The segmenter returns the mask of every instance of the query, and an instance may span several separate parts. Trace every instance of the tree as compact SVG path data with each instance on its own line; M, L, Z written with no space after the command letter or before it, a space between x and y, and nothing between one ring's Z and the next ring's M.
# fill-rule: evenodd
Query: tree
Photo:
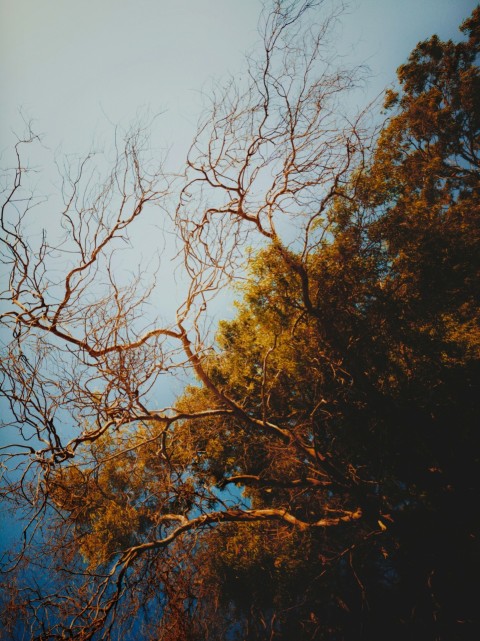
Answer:
M354 122L340 113L340 96L356 83L354 74L334 68L328 58L328 20L321 28L307 25L317 2L277 3L262 17L263 59L250 62L248 84L232 84L215 97L191 149L173 220L180 241L188 291L173 323L161 323L146 313L150 290L141 291L141 277L124 287L117 284L115 246L152 203L165 204L170 178L142 163L142 137L131 133L106 182L92 192L88 157L65 183L63 218L67 236L55 249L44 234L35 252L23 230L33 202L23 196L25 170L20 158L2 208L5 259L12 266L2 322L12 335L4 360L2 389L22 438L6 452L9 462L20 460L18 471L5 486L5 498L26 509L25 543L15 563L19 581L4 607L11 636L15 634L15 615L21 612L31 638L114 638L131 630L145 638L168 639L430 639L471 638L477 624L474 602L459 572L476 571L478 468L474 391L478 373L477 223L475 216L478 191L478 9L463 26L470 40L456 44L433 39L419 45L399 72L401 93L387 95L387 107L397 109L383 127L372 155L363 113ZM215 343L210 343L206 311L211 298L239 275L243 280L236 318L221 323ZM151 405L151 390L162 375L195 375L172 409ZM23 568L27 563L48 566L52 579L35 585ZM78 261L64 267L73 248ZM253 245L245 272L245 246Z

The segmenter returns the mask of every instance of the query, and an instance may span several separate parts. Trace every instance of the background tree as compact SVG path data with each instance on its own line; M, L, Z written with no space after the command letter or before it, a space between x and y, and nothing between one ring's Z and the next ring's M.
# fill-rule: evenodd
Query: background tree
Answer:
M244 621L244 638L324 636L328 638L383 638L387 630L390 638L474 638L478 625L472 586L478 567L478 520L471 507L478 502L477 414L478 356L478 30L479 10L462 26L468 41L441 43L437 37L419 44L399 73L402 94L387 93L386 108L397 108L381 133L370 168L354 172L348 190L339 196L329 214L329 234L306 261L274 244L256 257L237 319L221 327L222 358L212 363L214 376L254 412L265 410L279 425L296 425L298 438L315 443L316 467L326 475L316 488L306 488L305 469L294 493L284 487L299 461L278 450L241 436L242 474L238 473L239 456L218 447L209 465L214 478L258 485L246 491L253 505L296 505L297 509L311 510L315 503L347 506L353 495L363 511L362 526L370 521L370 529L349 528L346 539L337 529L315 546L297 544L294 556L288 542L267 530L249 546L236 525L234 535L240 549L233 556L223 537L215 563L233 622ZM282 556L295 559L297 583L284 589L292 574L285 568L282 578L277 570ZM315 579L325 574L325 549L336 562L323 591ZM349 557L349 572L339 560L342 552ZM229 427L220 442L232 444ZM222 427L216 426L210 434L215 443ZM193 398L205 392L192 390Z
M398 108L381 133L371 167L362 173L354 172L348 191L334 205L330 235L308 263L310 301L305 302L304 280L283 263L274 247L257 259L245 309L226 334L236 356L227 358L228 365L244 358L234 369L246 376L239 389L251 389L252 374L247 362L256 345L273 331L287 328L286 350L306 341L306 348L292 356L296 374L288 378L289 367L275 368L275 391L268 393L269 403L286 398L290 413L298 406L312 419L312 408L320 411L309 427L318 452L327 453L329 481L343 481L344 496L334 487L342 505L353 495L363 510L362 525L372 519L370 533L357 528L348 530L347 546L337 531L328 538L329 544L343 544L351 562L350 583L340 562L326 584L336 598L336 627L330 623L335 608L317 584L315 590L297 589L291 593L304 598L305 612L295 611L297 629L290 633L286 622L278 636L297 638L301 621L322 621L314 633L329 638L383 638L388 630L388 638L473 638L479 628L471 586L478 569L478 520L471 507L478 502L477 414L478 342L478 31L478 8L462 27L469 40L458 44L441 42L435 37L419 45L399 72L402 93L387 95L387 108ZM249 324L256 337L245 350L242 329ZM302 570L305 581L309 575L305 567L315 556L308 552ZM375 518L383 534L370 538ZM259 594L253 589L250 604L259 604ZM272 486L268 501L279 495ZM272 541L264 541L265 550L272 550ZM257 396L263 381L257 377ZM276 580L273 592L282 589ZM271 470L269 462L258 467ZM274 609L278 622L282 613Z
M21 465L4 491L14 506L25 505L29 520L16 571L26 563L47 567L53 579L38 586L24 573L4 608L11 637L19 611L31 638L114 638L133 625L135 634L159 639L405 639L472 639L478 626L474 600L464 575L478 571L478 465L474 391L478 369L477 245L478 141L478 9L464 25L468 42L422 42L399 72L400 93L387 95L387 107L397 109L384 126L371 158L363 115L353 121L340 113L340 95L356 83L353 74L334 68L329 59L328 22L317 28L308 24L309 13L319 2L277 3L263 16L264 57L251 63L248 85L230 85L214 99L191 150L174 220L182 245L188 292L172 323L149 322L146 307L150 291L142 291L140 276L127 287L117 285L114 247L151 203L164 204L170 185L163 173L142 163L142 137L132 133L104 185L92 191L87 158L65 184L65 243L54 248L44 235L33 249L23 229L33 202L23 196L25 170L20 157L2 211L5 256L13 271L3 297L10 305L1 320L13 336L4 358L2 391L10 403L14 424L24 437L6 455ZM204 321L210 297L239 275L247 243L256 243L235 320L221 323L216 343L210 347ZM150 392L161 375L194 372L198 383L187 388L173 408L154 408ZM79 258L66 267L64 251ZM68 411L69 432L60 428Z

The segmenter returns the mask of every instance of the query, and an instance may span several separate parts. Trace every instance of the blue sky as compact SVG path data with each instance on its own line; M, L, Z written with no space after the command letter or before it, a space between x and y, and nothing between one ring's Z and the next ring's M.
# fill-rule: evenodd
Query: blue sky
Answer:
M135 119L139 109L149 108L152 113L163 112L154 132L157 145L173 146L173 154L182 157L194 130L201 106L201 91L212 78L219 78L229 72L236 75L242 70L244 53L251 51L257 38L256 23L262 4L259 0L31 0L0 0L0 80L3 98L0 108L0 148L8 147L12 141L11 130L20 131L22 126L18 111L20 107L28 118L33 118L47 145L55 150L60 145L65 152L81 152L89 147L93 138L112 132L111 123L125 125ZM353 0L342 21L338 39L339 48L356 63L368 62L372 75L368 95L373 96L394 80L396 67L403 62L417 42L435 32L442 38L456 37L458 24L471 12L476 3L472 0Z
M170 170L181 171L204 103L203 91L207 94L213 80L221 80L230 74L238 78L245 70L245 55L251 53L259 39L257 24L263 0L81 0L0 0L0 85L3 91L0 108L0 165L9 164L16 133L24 133L22 118L32 119L35 132L42 135L43 143L50 151L33 157L34 166L47 168L35 175L37 191L49 197L48 205L35 213L38 225L51 231L59 227L55 196L60 181L52 159L61 160L63 154L85 154L94 147L112 146L115 125L123 129L146 113L159 114L152 127L151 144L155 158L168 148ZM366 90L355 94L359 104L351 107L356 111L394 82L396 69L406 58L418 41L436 33L443 39L459 36L458 25L469 15L476 4L475 0L352 0L338 24L335 42L344 64L367 64L370 69ZM158 235L145 220L142 224L140 240L144 260L149 260L158 247ZM341 0L325 0L325 5L338 8ZM171 273L165 282L173 288ZM172 298L167 287L164 298Z

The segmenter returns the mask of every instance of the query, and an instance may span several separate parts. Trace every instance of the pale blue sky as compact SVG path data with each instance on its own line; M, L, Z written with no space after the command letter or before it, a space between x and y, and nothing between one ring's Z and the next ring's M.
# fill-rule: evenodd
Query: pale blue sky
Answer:
M178 144L180 154L191 138L201 104L199 92L213 78L241 71L244 52L250 51L257 38L256 24L261 7L261 0L81 0L0 0L0 80L3 98L0 107L0 148L11 144L10 129L21 130L18 108L37 121L37 130L45 134L45 143L54 148L61 144L66 152L82 151L90 145L92 137L110 129L108 120L125 125L135 117L139 108L148 107L154 112L166 110L155 133L159 144ZM372 96L394 80L396 67L403 62L417 42L435 32L443 38L456 37L458 24L472 11L475 0L353 0L342 22L339 39L339 48L351 55L354 62L369 62L374 78L369 89Z

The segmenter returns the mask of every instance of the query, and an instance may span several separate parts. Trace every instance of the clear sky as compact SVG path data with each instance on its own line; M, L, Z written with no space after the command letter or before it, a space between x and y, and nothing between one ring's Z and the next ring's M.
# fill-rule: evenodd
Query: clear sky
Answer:
M0 149L11 145L10 130L22 130L19 108L36 121L37 130L45 135L45 144L56 149L60 144L65 152L80 152L89 147L93 138L111 130L111 123L126 125L135 118L139 109L148 108L154 113L166 111L159 120L155 133L159 145L177 145L181 154L192 136L201 105L200 90L206 87L209 79L240 72L244 53L249 52L257 38L256 23L262 4L260 0L81 0L0 0L0 78L2 97L0 108ZM475 0L353 0L342 22L338 46L356 62L368 62L373 75L370 91L372 96L394 80L396 67L401 64L418 41L436 33L443 38L456 37L458 24L472 11Z

